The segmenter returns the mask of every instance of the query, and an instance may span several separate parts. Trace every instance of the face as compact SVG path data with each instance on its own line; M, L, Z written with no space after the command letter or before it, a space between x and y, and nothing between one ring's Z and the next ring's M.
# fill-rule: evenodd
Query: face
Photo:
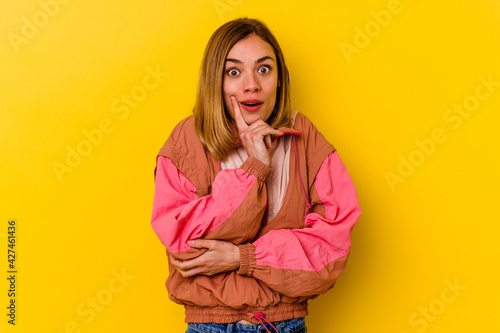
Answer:
M223 90L225 107L233 118L233 112L230 97L234 95L238 102L245 122L249 125L259 119L266 121L270 116L275 107L277 91L278 71L276 57L272 47L266 42L255 34L253 34L237 42L229 52L225 62L225 69L223 83Z

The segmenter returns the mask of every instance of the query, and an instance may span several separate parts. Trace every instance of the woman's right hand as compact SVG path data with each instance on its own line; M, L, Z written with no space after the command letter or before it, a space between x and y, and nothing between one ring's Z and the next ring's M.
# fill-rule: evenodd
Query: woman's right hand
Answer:
M270 155L268 150L271 149L272 145L271 135L280 136L284 134L280 131L272 128L264 121L260 119L249 125L245 122L238 103L235 97L231 95L231 100L233 111L233 116L238 130L239 136L248 155L258 160L268 166L270 166Z

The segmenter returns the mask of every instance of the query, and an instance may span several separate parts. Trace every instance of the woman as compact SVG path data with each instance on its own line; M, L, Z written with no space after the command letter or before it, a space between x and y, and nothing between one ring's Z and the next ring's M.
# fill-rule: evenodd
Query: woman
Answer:
M345 266L350 248L350 233L360 214L354 186L336 151L304 115L291 111L289 76L282 52L274 36L264 24L257 20L244 18L227 22L213 34L205 51L201 68L194 114L180 122L174 129L157 157L156 182L152 222L153 229L168 251L170 274L166 283L170 299L185 306L188 332L259 332L263 330L281 332L306 332L304 317L307 313L307 300L324 293L332 287Z

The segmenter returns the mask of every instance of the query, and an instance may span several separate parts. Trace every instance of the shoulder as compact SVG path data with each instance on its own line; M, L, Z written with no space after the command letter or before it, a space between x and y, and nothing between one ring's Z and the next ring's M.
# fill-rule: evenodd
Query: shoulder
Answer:
M294 119L294 123L293 127L298 130L306 136L311 134L315 135L316 133L320 133L316 126L313 123L306 115L297 111L294 111L295 115Z
M204 148L196 134L194 123L194 116L189 116L181 121L175 126L166 142L160 150L157 156L164 156L171 160L174 166L194 184L197 190L197 195L202 196L208 194L210 190L210 184L216 173L218 165L216 160Z
M303 113L297 113L295 119L294 128L302 133L297 139L297 146L298 152L304 153L305 162L307 165L307 172L309 184L312 184L317 173L322 164L329 154L335 151L335 147L325 138L311 121Z
M178 123L171 132L168 138L161 149L158 155L168 156L178 152L179 150L183 150L189 147L193 147L197 145L201 145L196 134L194 123L194 116L190 116L185 118Z
M184 139L188 139L194 137L197 139L196 137L196 133L194 123L194 116L192 115L187 117L182 120L175 126L170 135L167 141L168 142L169 140L174 141L178 141Z
M312 122L308 117L303 114L299 112L295 111L296 114L293 127L302 133L302 137L306 144L310 149L316 149L320 148L324 146L330 146L334 149L332 144L328 142L328 141Z

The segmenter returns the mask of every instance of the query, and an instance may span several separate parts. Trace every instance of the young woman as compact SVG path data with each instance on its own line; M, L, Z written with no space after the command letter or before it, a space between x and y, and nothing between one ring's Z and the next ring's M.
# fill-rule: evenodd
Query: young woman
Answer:
M176 126L157 156L156 182L152 220L153 229L168 251L170 273L166 283L170 299L184 306L189 332L306 332L304 317L307 313L307 301L329 290L345 267L350 248L350 233L360 214L354 186L335 149L303 114L291 111L289 75L280 46L268 28L258 20L243 18L228 22L215 31L208 43L203 57L194 115L183 120Z

